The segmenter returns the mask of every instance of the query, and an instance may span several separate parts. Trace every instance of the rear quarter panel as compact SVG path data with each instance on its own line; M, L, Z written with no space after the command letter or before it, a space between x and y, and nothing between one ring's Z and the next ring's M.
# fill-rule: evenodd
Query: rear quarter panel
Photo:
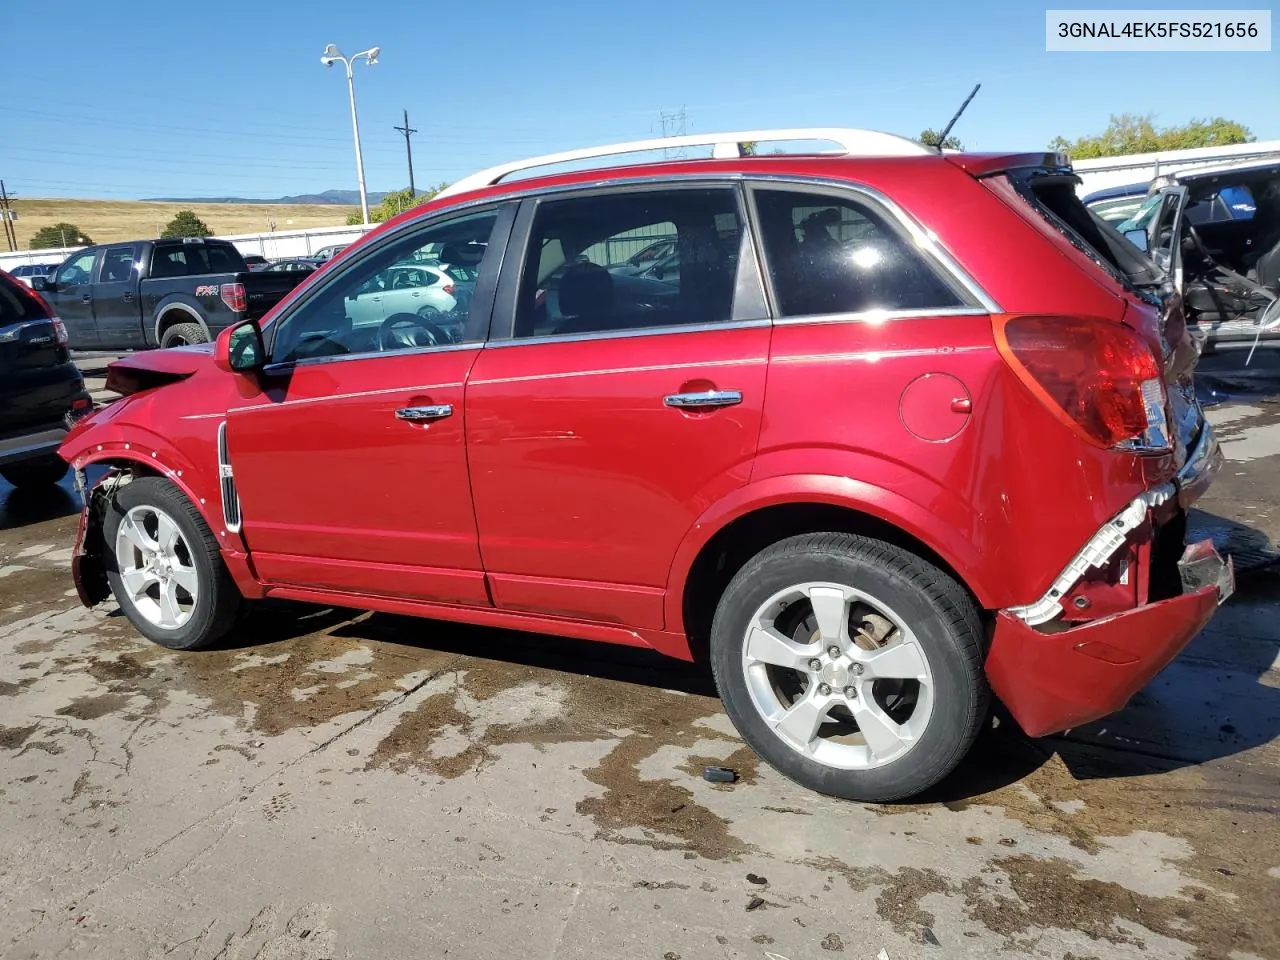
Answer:
M1093 446L1054 416L1013 373L996 348L990 316L896 318L885 322L783 323L774 329L764 424L752 484L778 477L818 473L853 478L861 484L862 509L900 524L950 563L988 609L1026 603L1040 596L1090 536L1151 483L1151 471L1171 468ZM940 158L922 158L917 172L914 162L846 161L841 175L880 190L915 217L1007 313L1089 316L1118 322L1125 308L1120 289L1086 260L1083 268L972 177ZM946 374L961 382L973 411L953 438L940 441L920 438L903 424L903 395L909 384L928 374Z

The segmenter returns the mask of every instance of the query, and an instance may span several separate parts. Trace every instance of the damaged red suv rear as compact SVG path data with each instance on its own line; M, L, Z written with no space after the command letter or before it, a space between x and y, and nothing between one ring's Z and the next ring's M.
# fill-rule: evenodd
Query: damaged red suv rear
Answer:
M904 798L935 784L965 756L996 694L1031 736L1060 731L1117 710L1184 647L1233 589L1232 571L1207 542L1186 546L1186 514L1222 461L1190 386L1196 354L1169 278L1078 202L1071 167L1060 155L940 154L915 142L867 130L790 130L708 135L580 151L487 169L370 234L296 289L263 321L225 330L216 344L136 355L112 365L109 383L126 395L77 426L61 449L83 484L87 467L107 467L86 494L74 576L86 604L114 598L140 632L166 647L195 651L233 631L243 603L271 596L625 644L710 662L728 715L751 746L783 773L819 792L871 801ZM709 158L545 174L545 166L675 146L711 148ZM822 141L837 151L746 156L739 143ZM630 258L661 241L669 252L641 273ZM448 299L428 290L448 276Z

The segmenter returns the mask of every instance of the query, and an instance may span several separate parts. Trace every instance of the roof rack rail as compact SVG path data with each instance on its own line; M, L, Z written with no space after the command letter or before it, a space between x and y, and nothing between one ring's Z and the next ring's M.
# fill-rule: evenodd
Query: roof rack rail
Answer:
M713 146L713 158L739 157L739 144L746 142L825 141L838 145L840 154L856 156L908 156L935 153L932 149L907 138L882 132L852 128L793 128L698 134L640 140L550 154L493 166L462 178L445 189L437 196L449 196L494 185L514 173L543 166L649 151L664 150L693 146Z

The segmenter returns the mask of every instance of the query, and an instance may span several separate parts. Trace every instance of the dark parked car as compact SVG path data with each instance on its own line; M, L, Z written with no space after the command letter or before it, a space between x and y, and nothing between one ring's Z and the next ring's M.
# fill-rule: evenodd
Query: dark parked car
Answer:
M309 273L315 271L322 262L324 262L306 258L299 258L275 261L263 269L267 272L290 272Z
M252 271L259 271L265 269L269 266L270 262L265 256L253 254L245 254L243 259L247 267Z
M229 241L189 238L169 240L139 241L89 247L75 253L62 264L52 278L35 277L34 282L66 325L72 349L104 349L121 350L176 346L209 341L220 330L248 318L261 317L307 276L304 272L268 273L250 271L236 248Z
M345 249L351 244L347 243L341 243L324 247L311 254L310 258L319 261L325 261L332 258Z
M67 433L71 416L90 413L92 402L79 371L68 355L66 330L39 295L0 270L0 476L19 488L57 483L69 468L56 452Z

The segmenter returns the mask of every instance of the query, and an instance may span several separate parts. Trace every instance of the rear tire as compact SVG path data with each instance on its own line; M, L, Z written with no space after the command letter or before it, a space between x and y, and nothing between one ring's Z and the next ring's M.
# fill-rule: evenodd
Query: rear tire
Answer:
M20 489L30 489L57 485L67 473L69 469L68 463L55 455L7 464L0 468L0 475L14 487Z
M737 573L719 601L712 628L710 650L713 673L728 715L748 744L781 773L811 790L847 799L881 803L903 799L929 789L952 771L968 751L986 716L990 695L983 671L983 632L976 607L964 589L943 572L913 554L883 542L850 534L821 533L791 537L762 550Z
M143 476L119 487L108 505L104 526L105 556L109 585L124 614L145 637L162 646L177 650L203 650L220 640L235 624L243 599L223 562L216 538L202 517L178 487L164 478Z
M192 322L177 323L165 330L161 337L160 344L161 348L168 348L178 346L208 342L208 338L200 324Z

